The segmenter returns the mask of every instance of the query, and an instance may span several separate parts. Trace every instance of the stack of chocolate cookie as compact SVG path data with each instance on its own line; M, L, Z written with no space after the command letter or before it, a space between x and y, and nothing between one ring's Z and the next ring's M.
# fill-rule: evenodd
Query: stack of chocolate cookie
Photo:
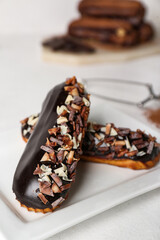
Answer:
M153 38L154 33L153 29L150 23L145 22L144 18L145 16L146 10L142 3L132 0L82 0L79 5L79 12L81 13L81 17L78 19L73 21L69 26L68 32L70 36L80 39L86 39L94 42L108 44L112 45L125 46L133 46L148 41Z

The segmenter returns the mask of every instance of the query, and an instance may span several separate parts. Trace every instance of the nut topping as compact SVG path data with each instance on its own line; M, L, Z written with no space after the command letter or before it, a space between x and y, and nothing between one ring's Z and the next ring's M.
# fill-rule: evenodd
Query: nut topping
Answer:
M100 159L102 158L111 160L113 159L117 160L118 159L130 159L134 161L140 161L142 157L143 157L143 163L145 160L143 156L146 155L152 155L154 149L158 146L153 137L139 130L135 132L132 131L128 128L118 128L113 125L109 123L105 126L94 123L88 123L88 127L85 139L83 143L83 154L87 159L87 156L95 156ZM153 159L151 158L146 158L146 161L150 161L147 159ZM100 136L104 136L104 138L100 138ZM105 131L105 135L103 135L104 133Z
M72 103L71 106L72 108L78 111L82 110L81 109L81 106L75 105L77 104Z
M47 161L51 161L48 153L45 153L41 159L40 161L42 162Z
M110 136L117 136L117 133L115 129L113 128L111 128Z
M54 183L52 185L52 191L55 193L60 193L61 191L61 189L56 185L58 184Z
M68 122L68 119L66 117L62 117L60 116L57 120L57 124L60 124Z
M106 135L110 135L111 128L111 124L107 124L106 127L105 131Z
M38 196L45 205L46 205L46 204L48 201L42 193L39 193Z
M45 205L49 201L53 208L57 207L59 205L63 202L67 195L68 190L75 179L76 167L80 157L79 155L82 154L82 141L85 135L87 124L88 119L90 102L89 101L89 95L85 93L84 88L82 84L78 83L75 77L72 78L68 79L67 78L64 88L66 98L65 102L61 102L59 106L57 106L57 120L54 126L48 129L49 136L45 144L41 146L41 149L45 151L44 155L42 157L39 161L39 163L33 174L38 176L37 180L39 181L39 189L37 192L41 191L38 196ZM30 124L34 124L36 117L30 117L29 120ZM100 139L104 139L105 135L100 132L98 135ZM24 123L28 122L28 119L22 122ZM26 128L22 130L30 131ZM63 190L63 194L61 193ZM38 121L38 115L37 118Z
M65 104L67 105L71 104L69 103L74 100L72 96L70 95L68 95L65 101Z

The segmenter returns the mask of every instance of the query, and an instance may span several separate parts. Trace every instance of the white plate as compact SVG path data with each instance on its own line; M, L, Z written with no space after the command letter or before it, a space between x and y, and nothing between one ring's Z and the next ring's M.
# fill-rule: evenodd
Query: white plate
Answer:
M14 171L26 144L21 140L20 127L17 122L17 125L14 129L3 132L0 137L1 154L0 163L0 229L1 231L7 239L18 240L44 239L74 225L115 206L139 195L160 187L160 164L150 170L133 171L133 170L120 168L103 164L80 162L77 171L77 178L68 198L61 208L52 213L44 215L40 213L27 212L26 208L21 208L14 195L12 192L12 182ZM105 101L94 98L92 100L92 109L90 117L91 120L103 123L110 122L114 122L117 126L126 127L131 127L133 130L139 128L148 132L157 137L157 133L143 124L134 119L122 113L115 109L109 107Z

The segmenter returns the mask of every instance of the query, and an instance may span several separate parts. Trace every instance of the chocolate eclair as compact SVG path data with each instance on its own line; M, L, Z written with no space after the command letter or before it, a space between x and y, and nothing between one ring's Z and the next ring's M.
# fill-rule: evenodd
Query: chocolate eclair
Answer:
M27 126L22 132L28 134L30 130L34 128L34 130L30 137L23 154L18 164L13 181L13 191L21 205L25 207L30 211L41 212L45 213L53 210L62 204L62 203L67 197L71 186L75 179L76 168L82 149L82 143L85 133L89 111L90 104L89 99L89 95L86 93L82 84L78 83L75 77L67 79L66 82L54 87L48 94L43 104L41 112L37 120L37 115L28 119L28 125L31 129L29 130Z
M160 154L160 150L159 145L156 141L156 138L146 134L140 130L132 131L128 128L118 128L113 125L115 124L106 124L106 126L89 122L87 126L86 134L83 143L82 148L83 154L79 157L83 160L100 163L104 163L122 167L130 168L135 170L142 169L147 169L153 167L159 160ZM30 129L26 120L24 120L21 128L22 130L22 138L27 142L30 133L31 136L31 132L26 134L27 133L23 129ZM34 115L27 119L32 119Z
M123 19L131 23L132 25L137 26L141 24L145 13L145 9L141 2L129 0L84 0L80 2L79 6L79 10L82 15L87 16L102 18L106 18Z
M97 18L89 17L83 17L79 19L72 22L69 26L69 34L74 37L82 39L89 39L108 44L110 44L122 46L130 46L134 45L138 43L138 33L130 23L125 21L126 20L117 19L119 20L113 19L101 18L97 20Z
M81 159L88 161L100 163L106 163L108 164L126 168L130 168L136 170L144 169L148 169L154 166L159 162L160 154L160 150L159 145L156 141L156 138L149 135L140 130L134 131L128 128L118 128L113 124L108 123L106 126L98 124L88 123L88 126L84 141L83 142L83 154L81 157Z

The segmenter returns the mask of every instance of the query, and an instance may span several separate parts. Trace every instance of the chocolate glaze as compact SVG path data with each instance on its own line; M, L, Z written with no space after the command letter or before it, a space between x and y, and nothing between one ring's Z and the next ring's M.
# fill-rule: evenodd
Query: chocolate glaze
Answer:
M142 21L145 13L145 9L143 5L139 2L133 1L107 1L96 1L84 0L86 1L81 1L79 5L79 9L80 13L84 16L89 16L101 18L102 17L109 17L119 19L125 19L125 20L130 22L134 25L139 25Z
M101 16L97 15L93 15L93 16L98 19L106 17L106 18L111 19L124 20L130 23L135 27L138 27L143 21L142 17L140 16L127 17L129 18L126 17L113 15L112 16L104 15Z
M133 30L129 32L126 31L126 36L122 38L118 37L116 34L116 29L106 29L88 28L78 27L74 27L69 29L69 33L74 36L77 37L84 39L93 39L99 41L103 43L107 43L118 44L126 46L133 45L137 43L138 43L138 35L136 30Z
M152 154L147 154L143 156L138 156L128 157L122 156L124 157L114 157L113 160L129 159L136 161L140 161L144 163L146 163L146 162L154 160L154 159L159 153L159 152L158 148L154 148L152 152ZM95 158L106 159L106 155L110 152L101 152L92 150L93 156L90 151L89 153L86 148L83 145L83 156L87 156L91 157L92 156L94 160L94 156Z
M48 133L48 129L53 127L56 123L57 117L56 109L57 105L59 106L63 104L66 98L67 94L64 90L64 83L59 85L58 85L51 90L48 94L43 104L42 109L40 116L33 133L29 139L23 154L20 160L18 165L14 176L12 189L15 194L17 199L23 204L28 207L42 209L48 208L46 207L53 208L49 202L53 202L58 197L54 198L49 196L45 198L49 200L46 205L41 202L37 195L36 191L39 187L39 184L37 180L37 176L33 175L34 170L45 152L39 148L46 142L46 138L50 135ZM66 189L61 195L62 197L66 197L68 191Z
M100 18L104 18L124 20L130 22L132 25L137 26L141 24L143 20L143 15L144 15L142 11L139 15L135 16L124 16L122 15L118 16L114 14L111 15L107 14L97 13L93 11L93 12L92 14L92 10L90 13L86 14L82 14L82 16L90 16L98 18L96 19Z

